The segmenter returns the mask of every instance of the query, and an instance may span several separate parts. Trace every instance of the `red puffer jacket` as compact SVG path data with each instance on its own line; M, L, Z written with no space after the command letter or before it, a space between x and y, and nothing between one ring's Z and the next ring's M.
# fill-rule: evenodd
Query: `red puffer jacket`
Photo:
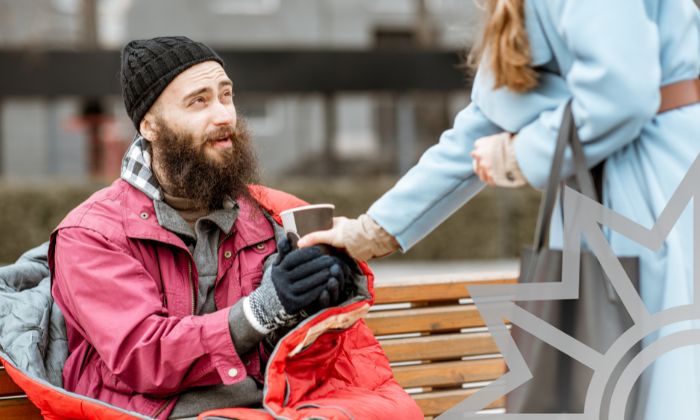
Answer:
M372 303L373 289L373 276L366 263L360 263L366 279L366 295L358 297L342 305L319 312L299 325L282 339L270 356L264 376L263 410L236 408L214 410L200 414L199 419L214 418L260 419L283 418L293 419L314 418L339 419L384 419L388 417L406 419L422 419L423 415L416 404L394 379L387 359L380 346L361 318ZM47 418L55 419L118 418L144 418L139 413L127 410L53 386L37 377L17 368L0 351L0 358L12 378L19 384ZM279 212L306 203L285 193L261 187L251 187L254 197L279 222Z

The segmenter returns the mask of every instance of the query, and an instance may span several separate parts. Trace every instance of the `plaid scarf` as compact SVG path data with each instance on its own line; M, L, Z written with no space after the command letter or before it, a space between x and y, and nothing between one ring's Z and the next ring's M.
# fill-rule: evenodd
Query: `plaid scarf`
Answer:
M151 169L151 152L149 143L138 133L125 155L122 161L121 174L121 178L153 200L163 200L163 195L162 190Z

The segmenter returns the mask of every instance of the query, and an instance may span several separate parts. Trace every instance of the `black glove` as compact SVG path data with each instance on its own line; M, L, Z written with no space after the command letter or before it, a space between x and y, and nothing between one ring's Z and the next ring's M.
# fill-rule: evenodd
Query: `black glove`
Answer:
M340 295L347 280L346 270L341 267L342 262L336 257L330 257L335 261L330 271L330 275L325 288L321 293L317 301L320 306L320 309L338 304L341 296Z
M326 284L326 288L321 293L316 301L306 310L309 314L314 313L322 309L339 304L351 294L353 273L354 261L344 252L333 249L329 251L332 255L330 257L335 261L330 270L331 275Z
M273 330L280 326L290 326L298 323L304 314L302 310L315 302L326 289L328 281L332 276L331 271L337 272L341 267L333 267L338 262L330 256L324 255L318 247L312 247L294 250L288 239L284 238L277 243L278 253L270 269L265 272L260 287L249 296L250 307L255 318L266 329Z
M329 281L333 275L341 270L335 258L323 254L320 248L315 246L301 249L293 249L289 239L283 238L278 243L278 254L276 260L273 264L271 277L280 302L288 314L297 313L311 304L324 292Z

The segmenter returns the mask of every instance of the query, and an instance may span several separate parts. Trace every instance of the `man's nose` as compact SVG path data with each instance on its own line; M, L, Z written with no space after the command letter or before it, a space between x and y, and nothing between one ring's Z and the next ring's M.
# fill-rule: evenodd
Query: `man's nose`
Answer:
M236 121L236 113L235 109L232 105L228 105L218 102L213 106L212 113L212 120L213 124L218 125L235 125Z

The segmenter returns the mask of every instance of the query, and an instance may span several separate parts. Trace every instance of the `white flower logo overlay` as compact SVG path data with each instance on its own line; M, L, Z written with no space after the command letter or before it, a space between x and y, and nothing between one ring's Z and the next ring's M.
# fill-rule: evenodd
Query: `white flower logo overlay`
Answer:
M514 420L575 420L624 419L627 400L635 383L645 369L664 354L681 347L700 344L700 328L687 327L700 324L700 293L693 293L693 302L687 305L673 307L654 314L649 312L604 236L601 226L606 226L654 252L659 250L692 199L700 196L700 157L697 157L651 229L647 228L569 188L564 191L564 212L565 218L562 281L555 283L542 283L499 285L476 285L468 288L510 371L437 418L446 420L485 418L479 411L532 378L532 374L511 336L505 319L590 368L594 372L586 396L584 413L540 414L506 413L487 417ZM602 354L515 304L520 301L578 299L580 255L582 236L595 255L634 323ZM668 326L674 326L674 331L650 343L624 366L621 362L626 354L643 339ZM693 246L693 290L700 290L700 246ZM693 199L693 244L700 244L700 203Z

